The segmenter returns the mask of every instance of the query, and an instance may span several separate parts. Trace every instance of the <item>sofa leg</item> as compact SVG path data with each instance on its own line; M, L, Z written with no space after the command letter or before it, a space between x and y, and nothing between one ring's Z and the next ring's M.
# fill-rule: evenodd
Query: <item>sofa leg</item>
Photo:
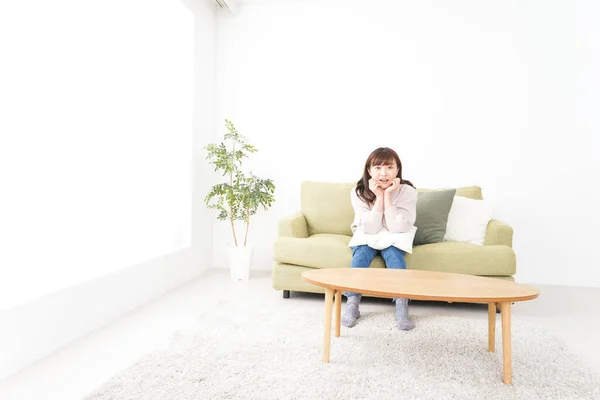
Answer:
M288 290L283 290L283 298L286 299L290 298L290 291Z

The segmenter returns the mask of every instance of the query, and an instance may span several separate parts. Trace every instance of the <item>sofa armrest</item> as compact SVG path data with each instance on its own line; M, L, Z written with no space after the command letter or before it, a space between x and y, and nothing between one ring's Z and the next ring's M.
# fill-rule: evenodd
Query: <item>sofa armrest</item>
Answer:
M282 218L281 218L278 224L278 236L281 237L308 238L308 234L307 223L305 217L302 212L297 212L293 214Z
M504 245L512 247L513 233L513 228L510 226L497 220L491 220L488 224L487 228L487 232L485 240L484 245Z

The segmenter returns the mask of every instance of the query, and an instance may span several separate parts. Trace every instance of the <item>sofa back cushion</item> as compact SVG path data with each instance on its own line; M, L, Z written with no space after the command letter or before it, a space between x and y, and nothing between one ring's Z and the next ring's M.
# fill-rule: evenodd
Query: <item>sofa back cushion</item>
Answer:
M309 235L324 233L352 236L351 225L354 218L354 211L351 204L350 195L355 186L355 183L338 183L311 181L304 181L301 185L301 210L306 219ZM476 186L457 188L456 195L476 199L482 199L481 187ZM418 192L440 190L444 189L422 189L417 188Z
M350 194L356 184L353 183L332 183L326 182L304 181L301 187L301 210L306 219L309 235L324 233L335 234L352 235L351 226L354 216L354 211L351 204Z

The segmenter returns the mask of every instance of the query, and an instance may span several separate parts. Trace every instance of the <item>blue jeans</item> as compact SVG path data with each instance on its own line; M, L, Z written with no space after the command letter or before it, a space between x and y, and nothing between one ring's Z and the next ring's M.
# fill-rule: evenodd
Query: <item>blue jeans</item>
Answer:
M382 250L376 250L366 245L357 246L351 247L353 256L350 268L368 268L370 264L378 252L379 252L385 263L386 268L395 269L407 269L406 263L404 258L405 252L393 246L388 247ZM348 297L358 295L358 293L350 292L343 293Z

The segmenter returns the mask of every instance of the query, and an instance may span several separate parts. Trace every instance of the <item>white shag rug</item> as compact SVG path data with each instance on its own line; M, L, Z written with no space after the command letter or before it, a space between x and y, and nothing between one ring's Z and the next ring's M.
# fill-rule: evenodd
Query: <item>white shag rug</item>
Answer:
M197 318L198 325L179 332L172 337L169 345L162 346L104 384L88 396L87 400L118 400L285 399L483 399L600 399L600 378L555 338L538 325L512 321L513 385L505 385L502 381L501 322L497 320L496 353L487 352L487 311L482 309L483 318L478 320L447 316L429 315L413 316L417 327L408 333L395 328L392 304L387 312L362 310L363 315L353 329L342 328L342 336L331 340L331 363L322 364L323 334L323 304L314 302L284 304L277 307L231 300Z

